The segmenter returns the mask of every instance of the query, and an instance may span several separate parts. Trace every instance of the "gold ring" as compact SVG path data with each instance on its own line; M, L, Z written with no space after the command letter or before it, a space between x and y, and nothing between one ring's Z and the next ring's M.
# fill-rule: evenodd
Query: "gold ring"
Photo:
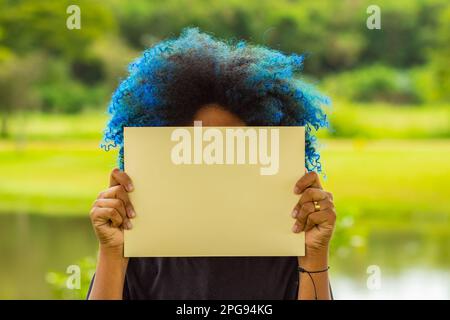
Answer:
M318 210L319 212L321 208L319 203L317 202L319 201L315 201L313 202L314 204L314 208L317 213Z

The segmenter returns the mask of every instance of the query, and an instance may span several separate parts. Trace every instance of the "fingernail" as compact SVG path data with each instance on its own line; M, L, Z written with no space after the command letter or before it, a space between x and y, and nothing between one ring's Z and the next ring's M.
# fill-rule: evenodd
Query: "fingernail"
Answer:
M295 233L299 232L299 226L296 224L294 224L293 228L292 226L292 231Z
M297 217L298 211L297 209L294 209L291 214L292 214L292 217L295 218Z
M136 214L134 210L132 209L128 210L130 211L130 217L133 218L137 215Z
M128 184L127 188L128 192L134 191L133 190L134 188L132 184Z
M299 194L300 192L300 191L299 187L295 186L294 191L295 194Z
M127 226L128 230L132 229L133 227L132 223L129 221L127 221Z

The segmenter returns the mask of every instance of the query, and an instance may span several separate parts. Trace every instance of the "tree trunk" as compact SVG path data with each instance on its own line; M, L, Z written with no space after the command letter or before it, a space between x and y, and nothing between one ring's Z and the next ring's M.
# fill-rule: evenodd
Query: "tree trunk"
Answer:
M0 135L1 138L6 138L8 135L8 125L7 123L8 119L7 119L8 117L6 113L4 113L1 120Z

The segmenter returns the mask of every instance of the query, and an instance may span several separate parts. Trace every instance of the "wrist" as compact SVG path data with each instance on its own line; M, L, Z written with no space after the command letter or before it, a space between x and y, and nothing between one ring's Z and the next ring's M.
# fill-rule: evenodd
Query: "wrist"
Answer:
M89 299L101 299L103 300L108 299L115 299L120 300L123 296L124 283L129 259L124 257L122 252L118 250L114 250L113 248L100 246L98 254L98 259L94 281L92 287L91 294L89 295Z
M305 254L305 256L299 257L298 256L298 260L299 266L309 271L322 270L326 269L329 266L328 261L328 248L321 250L318 251L314 250L308 250L308 248L307 247Z
M120 265L126 269L128 262L129 258L124 257L123 254L123 247L105 247L101 245L100 244L98 256L99 254L99 260L106 262L110 264Z

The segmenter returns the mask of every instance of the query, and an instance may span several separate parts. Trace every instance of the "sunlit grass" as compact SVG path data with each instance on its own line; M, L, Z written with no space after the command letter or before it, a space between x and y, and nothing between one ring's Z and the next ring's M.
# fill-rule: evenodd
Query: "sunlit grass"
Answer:
M325 144L322 155L327 176L325 186L335 194L335 202L345 213L349 213L355 216L363 216L365 221L376 220L386 223L390 221L400 221L406 228L409 221L428 223L435 223L443 219L447 220L450 215L450 190L447 183L450 178L450 140L378 140L374 141L354 140L333 140Z
M450 178L450 140L388 141L337 140L325 140L322 156L326 173L325 186L335 194L336 202L341 209L390 218L390 212L402 212L408 216L420 214L442 214L450 212L450 190L447 185ZM22 150L18 150L13 142L2 142L0 149L0 177L0 212L25 212L49 214L86 214L97 193L107 186L109 172L115 165L115 152L103 152L94 140L81 142L31 142Z
M397 140L357 138L349 139L321 139L324 145L322 155L324 167L327 177L324 185L335 194L336 203L342 215L360 216L375 223L381 219L393 222L399 220L392 217L412 218L427 217L425 222L450 216L450 190L447 185L450 178L450 139L427 139L438 122L442 133L449 112L441 108L400 110L391 108L388 112L387 106L369 106L363 110L361 106L353 109L359 120L355 124L349 120L349 130L357 126L365 112L368 124L365 130L375 130L375 123L379 128L379 138L394 130L390 125L383 126L383 119L397 119L399 124L395 130L414 130L422 132L422 139L401 139ZM0 212L19 212L64 215L82 215L87 213L98 192L107 187L109 171L116 165L115 152L104 152L99 147L102 129L107 116L98 112L67 116L31 114L14 118L10 124L13 132L9 139L0 141ZM425 122L418 121L424 115ZM416 126L420 122L421 130Z
M53 114L31 113L20 114L10 119L9 126L9 138L13 140L52 141L59 141L67 139L74 140L96 140L98 144L102 136L102 131L107 119L107 114L97 111L89 111L78 114L70 115Z
M331 131L320 133L320 136L325 137L380 139L425 139L450 138L450 105L422 106L395 106L383 104L352 104L338 101L334 101L330 113Z
M3 179L0 183L0 212L19 212L53 214L83 214L87 212L91 203L99 192L108 185L108 173L115 165L114 152L107 153L99 149L95 142L80 142L76 143L66 142L60 143L56 142L38 143L30 142L24 150L16 150L13 144L2 144L0 150L0 175Z
M450 138L450 105L420 106L395 106L384 104L359 104L337 101L337 99L329 110L331 125L330 131L320 132L320 137L346 138L385 139L425 139ZM76 140L93 140L100 141L107 116L104 112L90 111L74 115L68 115L29 113L13 117L9 122L10 134L10 139L19 140L23 139L35 141L60 141L65 139Z

